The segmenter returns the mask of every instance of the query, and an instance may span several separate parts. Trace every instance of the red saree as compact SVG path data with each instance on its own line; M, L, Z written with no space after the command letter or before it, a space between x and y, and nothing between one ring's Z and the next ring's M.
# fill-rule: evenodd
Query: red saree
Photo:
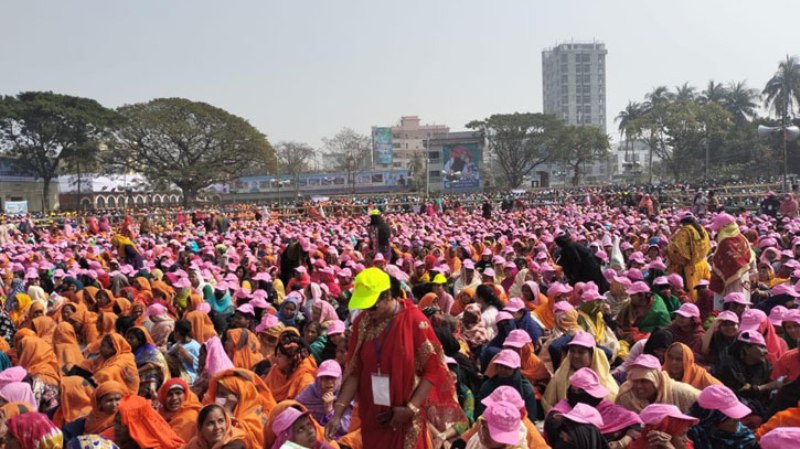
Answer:
M709 289L718 293L722 293L727 286L731 283L742 278L744 274L748 270L751 257L750 247L746 238L741 233L734 236L721 240L714 255L712 265L712 270Z
M431 414L443 421L456 422L464 416L455 398L454 389L444 362L442 348L429 322L422 313L409 299L398 300L403 308L391 321L376 322L365 318L365 314L361 314L354 323L348 356L348 375L357 376L359 382L358 389L359 413L362 424L363 447L390 448L426 448L430 445L425 431L427 424L427 415ZM387 425L379 424L377 416L388 408L376 405L373 400L371 375L378 372L378 353L380 357L381 373L390 377L390 398L392 406L405 406L417 385L416 377L430 381L434 385L418 416L395 432Z

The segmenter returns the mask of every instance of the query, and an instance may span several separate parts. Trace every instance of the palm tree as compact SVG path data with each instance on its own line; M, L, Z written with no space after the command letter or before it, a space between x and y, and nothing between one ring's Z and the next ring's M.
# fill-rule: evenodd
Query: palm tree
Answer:
M643 110L642 104L630 101L629 102L625 109L618 114L615 118L615 121L619 122L618 128L620 135L620 140L625 142L625 159L627 162L631 144L630 140L634 132L632 128L635 120L642 116Z
M666 86L659 86L655 88L654 87L653 91L645 95L646 102L644 108L649 110L650 109L654 109L667 103L672 99L673 95Z
M781 119L781 122L784 126L789 124L788 120L794 112L796 104L800 104L800 64L796 57L791 57L787 55L785 60L779 63L778 69L773 76L767 83L762 93L766 107L773 110Z
M695 87L691 86L686 81L683 85L675 87L675 92L674 97L676 101L691 101L695 99L696 95L695 91Z
M756 98L759 96L757 90L748 87L745 81L729 83L722 105L733 115L736 122L741 124L755 117L757 107Z
M726 96L727 91L724 85L720 83L716 83L714 80L710 80L706 88L702 93L701 98L704 103L716 103L721 104L724 100Z

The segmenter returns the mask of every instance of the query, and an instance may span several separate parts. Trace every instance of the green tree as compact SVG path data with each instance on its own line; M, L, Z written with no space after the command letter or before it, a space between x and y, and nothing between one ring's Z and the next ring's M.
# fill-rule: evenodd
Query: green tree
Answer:
M299 175L304 172L308 171L309 162L313 157L315 153L314 148L304 143L296 142L281 142L276 145L276 153L278 165L278 172L281 174L287 174L292 176L292 180L296 191L299 191Z
M569 166L573 172L572 185L579 185L583 167L588 164L608 155L610 147L610 137L599 128L591 126L579 126L569 125L560 129L555 143L555 159Z
M625 109L618 114L615 119L619 124L618 129L621 141L624 142L625 148L625 161L630 161L629 152L632 147L633 141L639 131L633 126L635 122L644 112L642 105L641 103L629 101Z
M748 87L745 81L739 82L731 82L726 90L724 98L721 104L731 113L738 124L745 125L747 122L756 117L758 104L755 102L758 98L758 91Z
M112 161L127 165L134 171L138 171L154 182L166 181L172 183L182 190L185 206L195 199L199 191L213 184L232 181L254 165L259 165L270 171L274 170L276 163L275 154L265 135L243 119L211 105L180 98L159 98L149 102L123 106L117 110L124 120L117 130Z
M345 172L348 178L348 182L351 186L352 193L356 193L356 178L359 173L372 168L372 145L371 138L360 134L349 128L344 128L333 137L323 139L325 152L327 156L333 163L333 169Z
M508 187L517 188L522 184L525 177L529 174L539 165L545 162L550 158L552 145L557 137L559 128L563 127L563 122L553 116L539 113L515 113L511 114L495 114L483 120L474 120L466 124L466 127L480 131L486 139L489 149L496 159L499 165Z
M427 181L426 170L427 172L426 161L422 152L415 152L413 156L406 165L409 171L409 181L411 182L414 189L420 189L420 186L424 186Z
M765 106L773 111L781 120L782 127L790 125L790 119L794 114L796 105L800 103L800 63L796 57L791 57L787 55L785 60L779 63L778 69L765 86L762 93L764 100Z
M92 99L56 94L52 92L24 92L14 96L7 96L0 98L0 149L15 159L16 164L22 172L29 173L42 180L42 204L45 211L50 209L49 198L51 181L57 178L63 169L64 161L80 157L92 159L98 147L98 140L103 138L116 119L116 115Z
M701 102L706 103L716 103L721 104L724 102L727 95L727 90L725 86L721 83L717 83L713 80L710 80L707 85L706 89L702 91L700 98Z

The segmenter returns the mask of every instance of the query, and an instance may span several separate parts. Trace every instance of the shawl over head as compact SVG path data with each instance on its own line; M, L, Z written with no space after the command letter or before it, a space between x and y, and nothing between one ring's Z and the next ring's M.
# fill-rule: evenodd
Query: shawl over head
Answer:
M668 404L677 406L683 413L687 412L699 395L700 391L688 384L675 381L663 370L647 368L632 364L628 371L628 380L620 388L616 403L630 410L638 413L650 404L645 400L637 398L632 391L634 380L646 379L655 385L657 393L654 403Z

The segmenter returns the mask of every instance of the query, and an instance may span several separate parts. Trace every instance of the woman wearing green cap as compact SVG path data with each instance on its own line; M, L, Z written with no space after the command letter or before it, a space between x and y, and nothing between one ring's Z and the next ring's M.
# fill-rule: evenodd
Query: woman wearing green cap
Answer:
M419 309L408 299L395 297L394 292L401 294L399 288L394 288L389 275L377 268L368 268L356 277L353 294L349 303L350 308L364 311L354 321L343 386L334 406L334 418L326 425L326 437L335 437L341 417L351 400L358 399L362 429L363 447L398 448L410 447L421 448L425 445L425 431L429 414L442 422L454 423L464 419L463 412L456 401L441 347L430 324Z

